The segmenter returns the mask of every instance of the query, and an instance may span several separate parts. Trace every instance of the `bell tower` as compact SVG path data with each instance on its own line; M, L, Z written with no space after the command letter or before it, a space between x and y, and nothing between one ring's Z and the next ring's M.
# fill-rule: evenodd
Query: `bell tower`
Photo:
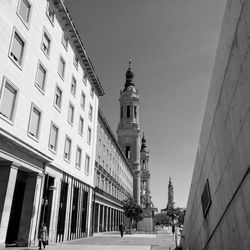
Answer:
M119 98L120 106L120 121L118 125L117 134L118 138L118 142L120 146L131 165L135 174L134 183L134 197L137 203L140 204L140 138L139 115L139 97L138 90L136 90L134 82L134 74L131 69L131 59L129 62L129 67L126 73L126 81L124 87L124 89L120 91L120 100Z

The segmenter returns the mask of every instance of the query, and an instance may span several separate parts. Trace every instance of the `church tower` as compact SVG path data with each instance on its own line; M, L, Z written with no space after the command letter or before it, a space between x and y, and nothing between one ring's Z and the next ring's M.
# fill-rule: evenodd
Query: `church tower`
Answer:
M149 159L149 150L147 149L146 140L143 132L143 137L142 137L140 154L141 156L141 204L142 208L148 208L152 207L151 197L150 194L150 173L148 165Z
M171 180L171 176L169 179L168 190L168 201L166 209L168 210L174 208L174 196L173 185Z
M124 87L124 89L120 91L120 120L117 131L118 142L125 155L131 164L132 167L135 174L134 183L134 197L137 203L140 204L140 138L139 115L139 99L138 90L136 90L134 82L134 74L131 69L131 59L129 62L129 67L126 73L126 81Z

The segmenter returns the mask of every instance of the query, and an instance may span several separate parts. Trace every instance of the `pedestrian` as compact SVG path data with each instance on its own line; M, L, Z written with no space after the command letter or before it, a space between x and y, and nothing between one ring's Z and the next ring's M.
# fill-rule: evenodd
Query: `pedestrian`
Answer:
M175 225L173 223L172 227L172 231L174 237L175 229Z
M119 226L119 230L121 235L121 237L123 237L123 233L125 229L124 225L123 224L122 222Z
M40 250L43 244L44 249L47 244L48 246L48 235L47 228L45 224L46 223L42 223L39 231L39 248Z

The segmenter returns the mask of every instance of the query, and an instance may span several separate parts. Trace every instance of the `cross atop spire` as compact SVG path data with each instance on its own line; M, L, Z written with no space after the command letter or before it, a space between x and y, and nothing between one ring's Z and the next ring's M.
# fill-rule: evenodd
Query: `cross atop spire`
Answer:
M131 69L132 59L130 57L129 62L129 69Z

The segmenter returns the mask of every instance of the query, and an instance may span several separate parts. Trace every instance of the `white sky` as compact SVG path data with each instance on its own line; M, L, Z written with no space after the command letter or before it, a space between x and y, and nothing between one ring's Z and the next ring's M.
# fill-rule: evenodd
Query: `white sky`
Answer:
M101 108L115 134L119 119L119 96L125 82L125 74L128 67L128 59L133 58L132 66L135 76L135 84L140 96L140 124L141 132L144 131L150 153L149 167L151 172L151 193L154 204L159 210L166 207L167 201L167 188L170 175L174 186L174 199L176 206L185 207L187 201L205 106L212 72L222 19L226 0L104 0L65 0L66 4L100 80L106 93L100 100Z

